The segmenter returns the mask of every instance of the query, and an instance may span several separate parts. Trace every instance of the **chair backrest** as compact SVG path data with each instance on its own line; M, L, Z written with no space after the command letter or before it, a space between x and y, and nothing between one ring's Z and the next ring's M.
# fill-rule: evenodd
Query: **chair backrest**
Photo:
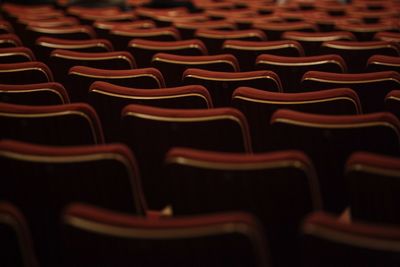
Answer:
M274 22L270 21L272 22L258 22L254 23L253 27L256 29L260 29L260 30L264 31L268 38L268 40L278 40L282 39L282 34L287 31L296 31L315 32L317 31L317 27L313 23L303 22Z
M35 54L40 61L48 62L51 52L56 49L60 49L77 51L86 52L109 52L113 51L113 47L110 41L105 39L92 39L84 40L64 39L44 36L38 38L35 43L34 50Z
M47 83L28 84L18 85L0 84L0 102L12 103L22 105L53 105L66 104L70 102L69 97L65 89L62 84L51 82Z
M68 88L74 87L74 84L68 84L68 70L74 66L86 66L100 69L121 70L132 69L136 68L136 62L132 55L126 51L104 52L80 52L68 50L64 50L56 49L51 52L49 60L49 65L53 71L55 80L63 84Z
M225 30L236 30L236 26L234 25L236 24L231 21L227 20L208 20L204 21L174 21L173 26L177 28L181 34L182 38L183 39L187 39L194 38L195 34L198 29L204 29Z
M191 68L196 68L215 71L219 71L234 72L239 71L239 64L236 58L229 54L224 54L208 56L186 56L163 53L157 53L152 60L152 65L161 71L165 77L166 83L168 87L180 86L182 81L182 75L186 69Z
M358 41L329 41L323 43L320 48L321 53L328 54L337 54L343 57L346 62L348 67L348 71L352 73L361 73L365 71L367 63L369 57L376 54L394 56L400 56L400 46L394 42L382 41L366 41L362 42Z
M2 255L0 259L1 266L8 267L39 267L34 250L29 229L23 214L11 203L2 201L0 204L0 248L2 252Z
M397 117L400 121L400 90L394 90L390 92L385 96L385 110L386 110L392 113L397 116Z
M269 242L272 254L272 259L276 266L287 266L299 260L297 237L299 225L304 216L310 212L321 208L321 202L318 182L312 164L305 154L298 151L283 151L249 155L234 153L225 153L179 148L173 148L166 156L166 180L167 198L175 216L237 210L250 212L258 217L264 226L266 233L266 237Z
M69 93L72 101L86 101L89 88L92 83L96 81L103 81L122 86L137 88L142 88L153 89L165 87L164 79L162 74L157 69L153 68L132 69L126 70L113 70L101 69L83 66L75 66L70 69L68 74L69 84L74 86L70 88Z
M340 73L346 72L347 69L346 64L342 57L335 55L327 55L303 57L289 57L264 54L258 56L255 63L257 69L269 70L274 72L281 78L283 90L285 92L299 92L300 83L303 76L307 71L320 71Z
M358 152L351 155L346 164L346 180L350 198L351 215L353 220L361 220L378 223L393 224L400 224L400 216L397 210L397 204L399 200L397 193L400 187L400 157L389 157L384 155L362 152Z
M100 122L94 109L88 105L83 103L78 103L61 105L43 106L35 106L19 105L4 103L0 103L0 119L2 127L0 129L0 140L5 138L50 145L70 145L93 144L99 144L104 142L102 130Z
M255 65L256 59L259 55L264 54L268 54L284 56L304 56L304 52L302 46L296 41L287 40L273 41L254 41L232 40L226 40L223 44L222 48L223 52L234 55L238 59L241 71L248 71L255 70Z
M265 267L269 266L269 261L268 249L263 234L262 228L255 217L245 213L222 213L210 215L190 216L183 218L153 219L124 214L91 206L76 203L68 207L63 214L62 221L62 226L64 234L64 256L67 265L73 265L78 267L100 265L124 266L129 262L142 266L156 266L160 265L181 267L186 266L244 266ZM100 225L104 227L96 227Z
M304 49L305 55L310 56L319 54L320 47L323 42L329 41L344 40L355 41L356 37L352 33L345 31L340 31L318 32L308 32L292 31L288 31L283 33L282 38L292 40L299 42Z
M24 43L28 46L33 47L37 39L42 36L46 36L58 38L71 39L81 40L92 39L96 38L96 34L91 26L83 25L77 25L58 27L46 27L30 26L28 25L25 30L26 32L23 38Z
M335 216L326 213L318 212L307 217L302 228L303 237L304 265L314 267L342 266L346 267L357 266L375 267L376 266L396 266L400 264L400 230L398 225L392 226L384 224L374 224L366 222L342 222Z
M0 48L0 63L14 63L25 62L34 61L36 60L35 56L31 50L29 48L20 46L22 47L20 47Z
M400 150L399 136L400 128L400 123L394 115L385 112L360 115L320 115L288 110L278 110L273 115L271 119L272 127L275 127L279 137L274 141L278 149L296 149L303 150L313 161L317 170L320 180L322 196L324 201L325 207L328 211L341 212L348 204L348 197L345 186L344 171L345 162L350 155L355 151L361 150L392 155L397 155Z
M4 64L0 64L0 84L24 84L41 83L50 82L54 81L52 73L49 67L45 64L41 62L33 61L28 62L14 63Z
M147 29L154 28L156 27L155 23L151 20L146 19L146 20L124 21L96 21L92 24L98 36L102 38L109 39L110 37L110 31L114 29L120 28L135 29L139 28L140 29Z
M210 54L219 54L222 50L222 44L227 40L233 40L254 41L263 41L267 40L267 36L262 31L254 29L242 30L228 30L230 31L225 30L205 29L200 29L195 32L195 38L202 40L206 45Z
M105 82L97 81L92 84L89 90L88 101L96 110L102 122L105 135L107 141L117 141L120 135L120 115L123 108L129 104L137 104L168 108L191 109L211 108L213 105L211 98L206 88L198 85L191 85L171 88L153 89L152 90L118 86Z
M6 34L0 34L0 47L4 48L9 47L15 47L22 46L22 42L19 37L16 34L10 33Z
M400 33L396 32L388 32L385 31L381 32L377 32L374 37L375 40L388 41L399 43L400 43Z
M26 217L32 232L34 244L40 261L44 266L59 266L60 257L58 253L59 225L60 215L66 204L76 201L80 201L132 214L143 214L146 207L141 190L138 170L133 156L127 147L119 144L113 144L93 146L79 146L71 147L43 146L13 141L0 141L0 162L5 179L1 179L0 193L1 199L15 203Z
M286 93L265 91L247 87L239 87L234 92L232 96L232 106L240 110L246 117L248 121L252 138L253 151L267 151L272 148L275 138L279 138L279 132L275 133L273 127L268 123L275 111L282 108L318 114L345 115L361 114L361 105L358 96L353 90L346 88L341 88L311 92L301 93Z
M271 71L259 71L237 72L231 72L211 71L199 69L187 69L183 74L183 84L194 84L201 85L207 88L211 95L214 103L216 107L226 106L230 106L231 98L233 91L237 88L241 86L253 87L258 89L278 92L282 91L281 81L275 73Z
M174 41L156 41L141 39L134 39L129 42L127 49L135 58L137 61L138 67L150 67L152 59L155 54L162 52L172 54L192 56L198 56L207 55L208 51L203 42L197 39L184 40Z
M396 71L400 73L400 56L393 56L377 55L373 55L368 59L367 64L367 71L373 72L382 71Z
M180 35L178 30L172 27L164 27L145 29L132 29L120 27L121 28L115 28L110 31L110 38L116 50L126 50L128 44L132 39L137 38L152 40L161 41L176 41L181 39Z
M360 98L364 113L380 111L384 110L384 98L387 93L393 90L400 89L400 74L394 71L387 71L366 73L352 74L333 73L314 71L310 71L305 73L302 79L301 86L301 91L312 91L343 87L347 87L356 91Z
M367 23L351 22L346 21L342 22L338 22L335 27L339 30L346 31L353 33L356 37L358 41L371 41L374 37L376 33L381 32L394 30L396 29L394 24L385 22Z
M1 19L0 22L0 34L5 34L14 33L14 29L11 23L5 19Z
M132 104L125 107L122 112L122 141L128 145L136 153L143 177L144 189L148 198L151 208L159 208L166 204L163 194L165 189L162 185L164 183L162 167L165 154L171 147L180 146L209 150L243 152L251 152L251 142L247 122L244 116L237 109L227 108L205 109L190 109L192 110L158 108L154 107L137 105Z

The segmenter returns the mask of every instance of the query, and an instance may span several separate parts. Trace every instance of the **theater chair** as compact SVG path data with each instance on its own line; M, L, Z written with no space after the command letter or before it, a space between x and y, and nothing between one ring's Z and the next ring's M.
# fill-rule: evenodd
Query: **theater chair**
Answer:
M54 81L52 73L50 69L46 64L40 62L34 61L28 61L30 62L12 63L4 64L0 64L0 84L26 84L39 83L52 82Z
M42 83L28 84L18 85L0 84L0 102L4 102L9 103L23 105L54 105L67 104L70 102L69 97L65 88L61 84L53 82L46 83Z
M183 84L201 85L208 89L212 97L214 104L218 107L229 106L232 94L235 89L241 86L246 86L269 91L281 92L282 90L281 82L279 78L274 72L262 70L263 71L233 72L212 71L197 69L187 69L183 74Z
M357 95L353 90L346 88L341 88L302 93L288 93L272 92L246 87L239 87L234 92L232 96L232 106L240 110L246 117L248 121L252 138L253 151L268 151L272 146L276 138L279 138L279 133L274 132L274 128L268 123L275 111L282 108L318 114L343 115L353 115L362 113L360 101Z
M120 115L123 108L129 104L138 104L145 105L168 108L184 109L211 108L213 105L211 98L206 88L198 85L191 85L171 88L153 89L140 89L129 87L123 87L104 82L97 81L90 86L88 98L89 103L95 108L102 122L105 135L107 141L116 141L120 136Z
M32 232L34 244L40 264L44 266L60 266L60 246L59 242L60 232L59 224L61 212L68 203L75 201L79 201L132 214L143 215L146 208L141 190L138 170L133 156L127 147L117 144L90 146L75 146L71 147L43 146L11 141L0 141L0 163L4 177L0 182L0 199L14 203L26 217L27 221Z
M263 225L266 232L266 238L270 245L272 260L275 266L289 266L299 261L298 228L304 216L310 212L321 208L321 203L318 183L312 164L305 154L297 151L283 151L250 155L235 153L226 153L180 148L173 148L166 156L167 171L165 176L166 182L167 197L175 216L232 211L239 210L249 212L257 216Z
M99 144L104 142L104 139L100 122L94 109L89 105L82 103L46 106L35 106L19 105L4 103L0 103L0 123L3 127L0 127L0 140L5 138L50 145L64 145Z
M399 137L400 127L400 123L394 115L386 112L366 114L364 115L319 115L289 110L278 110L272 115L271 123L279 135L279 138L275 141L276 149L296 149L304 151L312 160L315 165L320 181L322 196L326 210L334 212L342 212L349 204L348 196L345 185L344 172L345 163L350 154L358 150L380 153L390 155L398 155L400 151Z
M400 119L400 90L393 90L387 94L384 101L385 101L385 110L386 110L392 113L397 116L398 119Z
M251 142L247 122L244 116L237 110L230 108L202 109L173 109L159 108L132 104L125 107L122 111L122 141L126 144L134 151L137 156L140 168L144 178L143 181L144 189L149 202L149 206L153 209L158 209L163 208L167 204L164 197L165 187L164 173L162 169L165 154L171 147L180 146L209 150L237 152L251 152Z
M122 267L129 263L139 266L174 266L178 267L189 266L238 266L265 267L269 266L268 248L264 238L262 228L255 217L249 214L236 212L176 218L158 219L144 218L132 215L76 203L67 207L62 216L62 227L64 238L63 256L66 265L80 266L111 266Z
M24 62L35 61L36 59L34 54L29 48L20 46L22 47L1 48L0 49L0 64L9 63L17 63Z
M377 55L373 55L368 59L367 66L367 71L371 72L384 71L396 71L400 73L400 57L398 56L393 56Z

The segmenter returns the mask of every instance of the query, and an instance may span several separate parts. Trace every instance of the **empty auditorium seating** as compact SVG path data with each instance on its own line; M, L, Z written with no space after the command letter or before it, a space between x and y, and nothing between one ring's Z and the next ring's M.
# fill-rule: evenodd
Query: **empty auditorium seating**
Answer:
M302 46L296 41L285 40L273 41L254 41L232 40L226 40L223 44L222 48L225 53L231 54L235 56L238 60L242 71L249 71L255 69L255 64L257 56L264 54L268 54L284 56L304 56L304 52Z
M196 56L207 55L208 53L206 46L199 40L195 39L188 40L172 41L156 41L141 39L134 39L129 42L127 49L134 56L137 61L138 67L146 67L151 65L151 61L154 55L160 52L172 54L192 56Z
M321 53L328 54L336 54L340 55L344 58L346 62L348 67L348 71L354 73L359 73L364 72L366 68L366 64L369 57L376 54L394 56L400 56L400 46L393 42L383 41L366 41L362 42L358 41L329 41L325 42L321 45Z
M22 42L18 36L14 34L10 33L12 34L0 34L0 47L4 48L7 47L13 47L22 46Z
M400 221L400 217L397 211L396 203L398 203L398 190L400 186L398 178L400 177L400 158L396 157L390 157L382 155L363 152L355 152L348 160L346 164L346 182L349 193L350 199L351 216L354 221L361 220L378 223L398 225Z
M269 70L274 72L281 78L282 86L284 92L298 92L299 90L301 80L305 72L313 70L316 71L320 71L340 73L346 72L347 69L346 64L343 58L337 55L327 55L303 57L289 57L264 54L258 56L255 63L257 69Z
M165 87L164 79L161 73L156 69L152 68L148 68L124 70L113 70L101 69L83 66L75 66L70 69L68 75L68 84L72 84L76 85L68 90L72 101L87 101L87 96L90 85L96 81L104 81L123 86L137 88L161 88Z
M75 204L68 207L62 215L62 227L64 234L64 256L66 264L79 267L97 265L115 266L122 267L129 263L141 266L155 266L159 265L180 267L187 266L244 266L265 267L269 266L268 248L264 238L262 228L255 217L245 213L222 213L218 214L154 220L117 212L83 204Z
M165 78L166 84L169 87L177 86L181 85L182 79L182 75L186 69L190 68L194 68L203 69L214 71L219 71L234 72L239 71L239 64L237 60L234 56L227 54L223 54L207 56L186 56L163 53L157 53L152 60L152 65L161 71Z
M11 203L2 201L0 204L0 248L2 252L2 256L0 258L0 265L6 267L35 267L39 266L34 251L30 233L26 220L19 210Z
M251 142L247 122L244 116L237 109L227 108L205 109L173 109L159 108L132 104L125 107L122 112L122 141L135 151L143 177L143 182L145 193L148 198L149 206L154 209L163 208L166 204L163 194L165 189L162 169L164 156L169 149L174 146L180 146L219 151L251 152Z
M52 73L49 67L45 64L41 62L33 61L28 62L12 63L8 63L0 64L0 84L26 84L37 83L52 82L54 81Z
M302 91L311 91L342 87L347 87L356 91L360 98L363 109L363 112L367 113L371 112L382 111L384 102L385 95L392 90L399 89L400 87L400 78L399 73L392 71L388 71L365 73L351 74L333 73L314 71L310 71L305 73L302 79L301 85Z
M280 133L274 131L269 122L273 113L280 108L290 109L318 114L344 115L361 114L361 105L358 96L353 90L345 88L341 88L311 92L301 93L284 93L272 92L246 87L239 87L233 92L232 99L232 106L239 109L246 117L248 121L252 138L253 151L266 151L271 149L271 145L275 139L279 137Z
M49 82L47 83L28 84L16 85L0 84L0 102L4 102L16 104L27 105L54 105L65 104L69 103L69 97L66 90L61 84L53 82Z
M132 154L125 146L116 144L89 146L66 147L42 146L12 141L0 141L0 161L3 175L8 179L1 179L0 193L1 199L14 203L26 217L31 229L35 248L41 265L46 266L60 266L59 243L59 223L61 212L68 203L75 201L79 201L133 214L143 215L146 208L141 191L138 170Z
M204 213L241 210L253 213L260 219L264 226L271 250L271 255L275 266L288 266L298 261L298 245L297 235L298 227L304 215L321 208L318 182L311 162L303 153L296 151L286 151L249 155L234 153L220 153L181 148L174 148L168 152L166 157L167 171L167 179L165 186L168 191L168 199L175 215L203 214ZM289 259L288 254L292 255Z
M274 142L278 149L298 149L304 151L313 161L317 170L320 181L322 194L325 207L328 211L342 212L345 207L349 204L343 175L345 162L352 152L360 150L385 154L390 155L398 155L400 150L399 135L400 123L394 115L386 112L361 115L319 115L289 110L278 110L272 115L271 122L272 126L279 132L279 138Z
M270 91L281 92L282 90L281 82L279 78L274 72L268 71L233 72L211 71L199 69L187 69L183 74L182 80L184 84L202 85L208 89L213 99L214 104L218 107L225 106L229 106L231 101L230 100L233 92L237 87L244 86Z
M101 125L96 113L92 107L83 103L78 103L61 105L41 106L18 105L5 103L0 103L0 121L2 126L0 129L0 139L15 139L30 142L53 145L67 145L96 144L103 143L104 141Z
M172 88L152 89L152 90L118 86L105 82L97 81L90 86L88 98L89 103L95 108L102 122L105 135L107 141L116 141L120 136L120 115L123 108L129 104L138 104L169 108L193 109L200 108L209 108L213 106L212 100L208 92L204 87L197 85L191 85Z
M337 217L330 214L318 212L311 215L306 219L303 225L302 230L304 238L303 246L304 256L304 266L318 267L337 266L351 267L352 266L364 266L368 267L383 266L396 266L400 263L399 250L400 231L398 225L394 226L376 224L365 222L359 222L355 221L350 223L340 221Z

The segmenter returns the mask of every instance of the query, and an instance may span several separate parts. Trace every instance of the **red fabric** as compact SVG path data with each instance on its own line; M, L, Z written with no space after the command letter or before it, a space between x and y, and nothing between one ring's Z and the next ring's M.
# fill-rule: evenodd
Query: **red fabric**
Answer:
M95 47L99 46L104 47L109 51L113 51L113 47L110 41L106 39L98 39L78 40L60 39L60 38L41 36L43 37L39 37L36 41L36 44L42 45L47 47L55 48L74 49L79 48L83 46L88 47Z
M18 36L14 34L0 34L0 43L11 43L15 46L22 46L22 42Z
M264 41L267 40L267 35L266 37L265 33L260 30L253 29L247 30L229 30L231 31L224 30L204 29L200 29L196 31L195 36L200 37L208 38L223 39L236 39L252 37L257 37L260 41Z
M302 81L310 79L318 79L324 81L335 83L336 82L342 83L347 82L368 83L372 82L375 80L394 80L400 84L400 73L393 71L383 71L379 72L361 73L352 74L342 73L335 73L316 71L307 71L303 76Z
M282 38L295 40L302 41L312 41L319 42L337 40L356 40L356 37L351 32L343 31L321 32L310 32L292 31L288 31L283 34Z
M141 39L134 39L129 42L128 47L135 47L149 50L153 50L157 51L162 50L175 50L182 49L182 47L186 48L187 49L192 48L192 49L196 48L201 51L202 54L205 55L207 54L207 49L203 42L197 39L184 40L174 41L157 41Z
M251 47L252 49L256 49L261 51L265 49L267 54L267 50L271 50L276 49L279 47L290 47L294 48L299 51L299 56L304 55L304 52L302 47L301 44L296 41L289 40L269 41L255 41L235 40L226 40L223 45L223 48L237 49L240 50L241 46L244 50L247 48ZM236 48L232 48L228 46L233 46Z
M31 49L30 49L26 47L22 47L22 46L20 47L0 48L0 54L9 54L7 53L15 54L13 53L24 54L29 60L30 61L35 61L36 59L34 54Z
M96 38L96 34L91 26L82 25L57 27L36 27L30 26L28 25L26 29L29 30L40 33L51 33L55 34L76 33L86 33L90 39L92 39Z
M368 60L368 65L379 64L379 63L388 64L394 66L400 67L400 58L399 56L395 56L377 55L372 55Z
M54 79L51 71L49 67L45 64L41 62L36 61L32 61L30 62L12 63L4 64L0 64L0 70L3 71L8 70L19 71L34 70L38 70L38 69L42 71L46 74L47 77L49 82L55 81L54 80Z
M262 61L271 61L277 63L277 64L282 63L288 64L293 63L295 67L299 65L297 64L302 64L306 66L309 65L314 65L314 63L321 61L328 61L320 64L331 64L334 62L341 66L344 72L346 69L346 64L344 60L341 56L333 54L322 55L314 56L296 57L292 57L273 55L267 54L263 54L258 56L256 60L256 64L263 64L259 62Z
M395 157L384 155L365 152L356 152L351 155L346 164L347 168L351 168L351 165L355 165L359 164L374 167L381 168L387 170L394 170L399 171L400 169L400 159L399 157Z
M129 29L142 28L155 28L156 24L151 20L137 20L133 21L97 21L93 24L95 28L109 30L117 28L125 28Z
M111 30L111 33L117 35L126 36L134 38L140 37L140 35L153 36L164 35L168 35L172 36L175 40L179 40L181 39L179 31L176 28L172 27L157 27L159 28L141 29L136 29L118 28Z
M47 83L28 84L18 85L0 84L0 91L11 91L15 92L27 90L48 89L50 89L56 91L60 94L62 95L63 101L66 104L70 102L69 97L66 90L63 86L62 84L54 82L49 82Z

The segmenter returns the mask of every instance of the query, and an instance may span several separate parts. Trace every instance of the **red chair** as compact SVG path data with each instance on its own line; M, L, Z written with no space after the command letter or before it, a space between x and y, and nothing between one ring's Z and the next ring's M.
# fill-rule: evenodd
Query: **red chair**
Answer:
M126 51L104 52L81 52L66 50L56 49L51 52L49 59L49 65L53 71L56 81L57 81L65 85L69 90L76 85L69 83L68 74L69 70L74 66L86 66L100 69L119 70L127 70L136 68L136 62L132 55Z
M49 82L50 83L27 84L20 85L16 85L0 84L0 102L10 103L24 105L54 105L67 104L70 102L67 92L63 86L59 83Z
M367 71L373 72L382 71L395 71L400 72L400 57L398 56L393 56L377 55L373 55L368 59L367 66Z
M400 43L400 33L396 32L387 32L383 31L385 32L377 32L374 37L375 40L386 41Z
M288 31L283 33L282 38L291 40L299 42L304 49L304 51L307 56L318 55L319 53L320 47L323 42L330 41L342 40L355 41L356 37L352 33L345 31L340 31L318 32L310 32L292 31Z
M0 259L1 266L8 267L35 267L39 266L34 250L30 233L27 223L22 213L11 203L2 201L0 204L0 248L2 252L2 255Z
M263 90L281 92L282 90L281 82L279 78L274 72L268 71L231 72L212 71L197 69L187 69L183 74L183 83L186 84L201 85L208 89L212 97L214 103L216 107L230 106L230 101L233 91L240 86L244 86L251 87Z
M11 23L6 20L0 20L0 34L5 34L14 33L14 29Z
M246 213L225 213L177 218L158 219L144 218L81 204L74 204L67 207L62 216L62 228L64 235L64 246L63 253L66 260L66 265L80 266L109 265L120 267L125 266L128 261L140 266L156 266L161 265L182 267L187 266L244 266L265 267L269 266L269 258L267 245L263 237L263 231L256 218ZM95 225L101 225L105 227L91 227Z
M341 22L337 22L335 28L342 31L347 31L353 33L356 37L358 41L372 41L376 33L381 32L387 31L391 31L396 29L394 25L391 23L378 22L372 23L361 23Z
M175 216L232 211L238 210L252 213L259 218L266 231L266 238L270 245L272 260L275 266L289 266L299 260L300 253L297 239L299 226L306 213L321 209L321 202L318 183L313 166L305 154L297 151L283 151L250 155L235 153L225 153L179 148L174 148L166 155L166 187L169 202Z
M69 83L75 86L66 89L70 89L69 93L73 102L80 101L86 101L89 88L92 83L96 81L103 81L118 85L136 88L144 88L153 89L165 87L164 79L162 74L156 69L150 68L123 70L114 70L100 69L82 66L75 66L70 69L68 75Z
M34 61L36 60L35 56L31 50L29 48L20 46L21 47L1 48L0 49L0 64L9 63L16 63Z
M322 72L314 71L310 71L305 73L302 79L301 85L302 91L312 91L335 88L342 87L347 87L356 91L359 96L365 113L380 111L384 110L384 99L386 94L392 90L399 89L400 87L400 77L398 73L393 71L388 71L353 74L345 74Z
M52 82L54 81L53 76L51 71L46 64L40 62L34 61L28 62L14 63L4 64L0 64L0 84L28 84L37 83Z
M129 104L136 104L147 105L166 108L189 109L204 108L210 108L214 105L208 92L204 87L196 85L183 86L171 88L153 89L139 89L119 86L104 82L97 81L90 86L88 98L89 103L95 108L101 120L107 141L115 141L119 139L120 135L120 115L123 108Z
M400 90L392 90L394 91L390 91L385 97L385 110L389 111L394 114L400 119Z
M2 126L0 130L0 140L5 138L50 145L70 145L93 144L99 144L104 142L101 125L96 113L93 108L86 104L81 103L60 105L44 106L31 106L0 103L0 120Z
M341 266L345 267L358 266L374 267L375 266L397 266L400 262L400 230L398 225L374 224L369 222L357 221L348 223L340 221L338 217L320 212L313 214L306 218L302 228L303 244L304 266L316 267Z
M181 34L183 40L184 39L190 39L195 37L196 30L201 29L225 30L236 30L236 28L235 23L232 22L228 20L208 20L204 21L174 21L173 26L177 28Z
M239 71L239 64L237 60L234 56L228 54L224 54L208 56L185 56L162 53L157 53L152 60L152 65L162 72L165 78L167 86L170 87L178 86L182 85L182 76L185 70L189 68L195 68L208 70L213 71L217 71L234 72Z
M257 56L264 54L269 54L283 56L290 56L294 57L300 56L304 56L304 52L302 46L298 42L294 41L288 41L284 40L278 41L253 41L231 40L226 40L223 44L222 48L223 52L234 55L238 59L241 71L248 71L255 70L255 64Z
M208 53L207 49L203 43L199 40L195 39L178 41L156 41L141 39L134 39L129 42L127 50L134 56L137 61L139 67L147 67L151 65L151 62L154 55L160 52L179 55L194 56L198 56L207 55Z
M303 57L288 57L265 54L258 56L255 63L256 69L269 70L274 72L281 78L282 84L283 92L298 92L300 87L300 83L303 76L309 70L341 73L346 72L347 67L343 58L337 55L327 55Z
M109 39L110 37L110 31L114 29L120 28L135 29L147 29L154 28L156 27L155 23L151 20L137 20L133 21L94 21L93 26L98 36L102 38Z
M256 29L262 30L267 35L269 40L280 40L284 32L289 31L295 31L316 32L317 28L315 24L304 22L257 22L252 26Z
M14 47L23 46L22 42L18 36L14 34L0 34L0 47L3 48L10 47Z
M42 61L47 62L52 51L56 49L61 49L77 51L84 52L109 52L113 51L113 47L110 41L105 39L96 39L82 40L64 39L49 37L43 36L45 37L40 37L36 40L34 48L35 55Z
M383 41L366 41L362 42L346 41L329 41L323 43L320 50L324 54L337 54L341 56L346 62L348 67L348 71L354 73L361 73L365 71L367 63L369 57L376 54L392 56L400 56L400 46L395 43L391 42Z
M355 151L361 150L392 155L398 155L400 148L399 137L400 123L394 115L386 112L366 114L364 115L320 115L289 110L278 110L273 115L270 122L280 136L274 143L277 149L296 149L304 151L314 162L320 180L322 197L327 211L342 212L349 204L348 196L345 185L344 172L345 160Z
M279 138L279 132L275 133L273 127L268 123L275 111L282 108L318 114L343 115L353 115L361 113L361 105L358 96L352 89L342 88L303 93L290 93L272 92L246 87L239 87L233 92L232 99L232 106L240 110L246 117L248 121L252 138L253 151L267 151L272 148L275 138Z
M119 144L114 144L91 146L74 146L64 147L35 145L13 141L0 141L0 162L3 174L8 179L1 179L0 193L1 199L14 203L26 217L33 236L34 245L40 263L45 266L61 266L60 243L60 230L59 226L61 213L65 206L74 201L79 201L137 215L144 215L146 208L140 185L140 179L135 159L127 147Z
M136 153L140 168L143 175L144 189L151 208L156 209L163 208L167 203L164 197L165 191L162 166L165 154L171 147L178 146L183 146L201 149L209 150L237 152L251 152L251 142L247 122L244 116L237 110L230 108L202 109L170 109L136 105L127 105L122 112L122 141L128 145Z
M134 29L116 28L110 31L110 41L111 39L116 50L125 50L128 46L129 43L132 39L137 38L152 40L161 41L176 41L181 39L180 35L177 29L170 27L159 27L161 28L139 29Z
M257 41L263 41L267 40L267 37L262 31L253 29L245 30L228 30L230 31L224 30L204 29L200 29L195 32L195 38L197 38L204 42L207 47L210 54L217 54L221 52L224 41L229 40Z
M400 217L397 211L398 195L397 193L400 187L399 181L400 173L400 157L390 157L382 155L364 152L358 152L351 155L346 164L346 177L347 187L350 197L350 202L351 216L353 220L361 220L378 223L398 225L400 221Z

